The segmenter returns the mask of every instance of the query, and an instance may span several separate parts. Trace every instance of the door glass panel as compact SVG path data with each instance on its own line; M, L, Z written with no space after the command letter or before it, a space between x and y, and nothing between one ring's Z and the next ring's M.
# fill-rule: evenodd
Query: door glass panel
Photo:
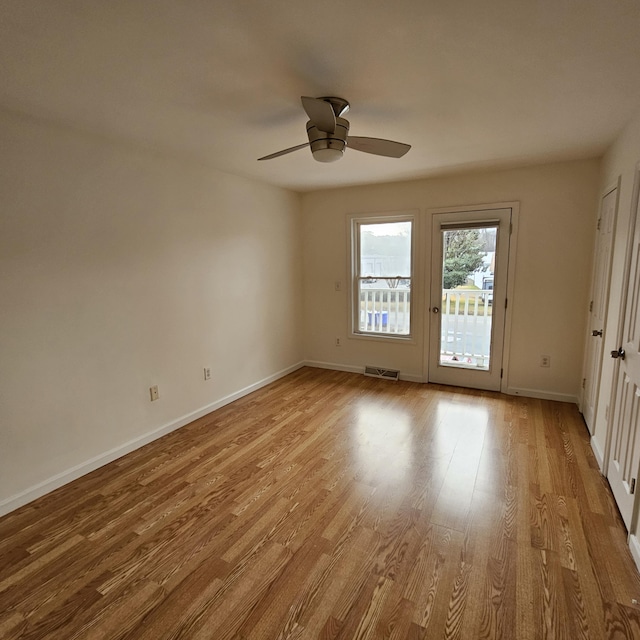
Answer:
M497 233L497 225L477 227L441 229L442 253L442 297L439 365L444 366L489 371L491 358L493 295Z

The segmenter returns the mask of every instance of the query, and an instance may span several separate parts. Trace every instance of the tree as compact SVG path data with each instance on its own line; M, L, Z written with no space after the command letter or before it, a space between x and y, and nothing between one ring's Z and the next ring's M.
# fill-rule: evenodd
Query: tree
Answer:
M444 238L443 289L452 289L465 283L468 276L482 267L484 254L483 248L485 243L477 229L464 229L458 230L445 231Z

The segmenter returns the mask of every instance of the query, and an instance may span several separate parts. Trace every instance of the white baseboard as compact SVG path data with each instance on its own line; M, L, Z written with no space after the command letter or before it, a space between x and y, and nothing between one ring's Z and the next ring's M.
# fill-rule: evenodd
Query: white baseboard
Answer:
M598 466L602 473L604 466L604 455L596 438L593 435L590 439L590 444L598 465Z
M512 395L577 404L578 398L576 395L562 394L550 391L534 389L512 387L508 387L504 393ZM306 360L304 366L340 371L363 374L364 372L364 366L358 366L327 362ZM400 380L421 383L427 383L421 374L404 373L400 372Z
M640 541L636 535L632 534L629 537L629 545L631 552L633 558L637 568L640 572Z
M365 366L356 366L333 363L314 361L304 361L304 366L340 371L362 374L364 375ZM424 382L422 376L419 374L405 374L401 372L399 376L400 380L420 383Z
M364 367L355 366L324 362L316 361L310 361L306 360L308 361L304 361L304 366L308 366L308 367L325 369L355 373L364 373Z
M304 363L300 362L291 366L203 407L183 416L114 448L57 474L10 497L0 501L0 517L18 508L131 452L218 409L267 385L303 367Z
M418 383L425 383L423 377L419 374L413 374L409 373L405 374L401 372L399 376L400 380Z
M543 390L513 387L508 386L505 392L506 394L511 395L527 397L531 398L548 400L578 404L578 398L576 395L564 394Z

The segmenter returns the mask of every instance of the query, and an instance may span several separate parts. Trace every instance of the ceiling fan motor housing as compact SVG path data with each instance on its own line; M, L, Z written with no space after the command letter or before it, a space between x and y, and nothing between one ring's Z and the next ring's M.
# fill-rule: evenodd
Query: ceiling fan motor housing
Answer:
M320 131L310 120L306 126L310 146L314 159L320 162L333 162L341 158L347 145L347 140L349 129L349 122L345 119L336 116L336 122L335 131L331 133Z

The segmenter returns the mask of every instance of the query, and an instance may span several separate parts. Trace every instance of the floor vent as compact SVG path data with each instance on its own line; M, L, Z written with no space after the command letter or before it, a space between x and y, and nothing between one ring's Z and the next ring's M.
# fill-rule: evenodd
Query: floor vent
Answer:
M365 368L364 375L367 376L391 380L398 381L399 379L399 370L386 369L367 365Z

